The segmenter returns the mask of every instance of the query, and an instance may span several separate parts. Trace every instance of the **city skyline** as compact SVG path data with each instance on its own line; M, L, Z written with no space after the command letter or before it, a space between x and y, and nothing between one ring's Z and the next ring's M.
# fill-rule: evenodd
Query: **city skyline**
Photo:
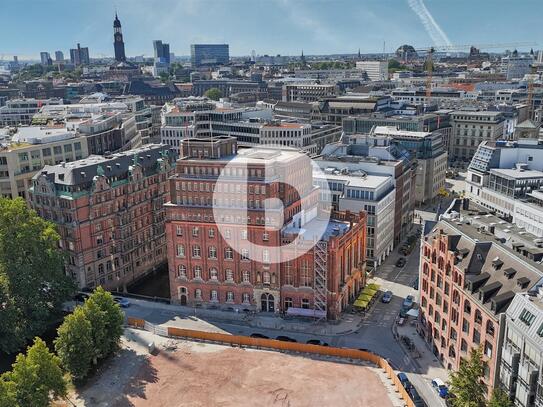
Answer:
M537 13L525 13L526 9L539 6L535 0L525 0L523 9L505 0L492 1L481 1L476 4L463 0L454 3L431 0L392 0L381 2L373 0L361 2L342 0L336 2L301 0L292 2L277 0L254 3L244 0L221 1L215 0L193 0L156 2L119 0L113 3L103 0L93 1L79 0L77 8L65 0L53 2L23 0L3 5L7 15L21 16L4 21L0 30L0 36L11 39L0 51L0 59L9 59L16 54L21 59L38 59L40 51L70 50L77 42L89 47L92 57L113 57L113 42L111 27L116 8L123 25L127 57L140 55L153 56L152 40L160 39L171 44L171 51L180 56L189 56L191 43L229 43L232 56L250 55L253 49L258 54L299 55L303 49L305 54L355 53L359 48L362 53L382 52L384 42L389 53L404 43L420 46L458 44L479 44L527 41L538 43L537 28ZM23 27L26 32L25 36L12 36ZM511 22L518 18L526 22L520 26ZM36 38L36 41L25 41L28 36ZM206 26L215 28L207 34ZM63 24L50 24L60 19Z

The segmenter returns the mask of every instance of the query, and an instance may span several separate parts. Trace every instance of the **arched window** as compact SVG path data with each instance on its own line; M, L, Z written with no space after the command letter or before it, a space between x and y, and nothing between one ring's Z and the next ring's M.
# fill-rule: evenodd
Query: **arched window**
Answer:
M246 283L250 283L250 275L249 271L243 271L242 274L243 282Z
M242 302L245 304L250 304L250 294L248 293L243 293L242 296Z
M218 302L218 291L216 290L211 290L210 295L210 301L214 302Z
M228 246L225 250L224 257L225 259L229 260L233 259L233 249L229 247Z
M482 322L482 315L479 309L476 309L475 312L475 323L481 324Z
M178 267L178 277L186 277L186 266L182 264L181 263Z
M217 257L217 250L215 246L209 246L208 249L208 258L211 259L216 259Z
M491 336L494 336L495 332L495 330L493 322L490 320L488 320L486 324L486 333Z
M467 300L465 300L464 303L464 312L469 315L470 313L471 315L471 305L469 301Z
M201 279L202 277L202 270L200 266L195 266L193 270L194 274L194 278L197 279Z
M427 262L423 263L423 273L424 275L428 275L429 271L429 267L427 263L425 263Z
M200 246L196 245L192 246L192 257L198 258L201 257L201 250Z
M225 277L226 281L232 282L234 279L233 275L233 271L230 269L226 269L225 272Z
M195 289L195 299L197 300L201 300L202 298L202 290L200 289Z
M211 281L212 280L218 280L218 273L217 269L213 267L214 268L210 268L209 272Z

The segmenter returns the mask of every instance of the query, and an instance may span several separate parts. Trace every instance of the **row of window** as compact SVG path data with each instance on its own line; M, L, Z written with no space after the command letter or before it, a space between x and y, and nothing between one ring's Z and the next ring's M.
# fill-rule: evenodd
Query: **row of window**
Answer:
M200 245L192 245L191 250L191 254L192 258L202 258L202 253ZM214 246L209 246L207 256L208 259L218 259L217 248ZM186 255L185 246L179 243L176 247L176 253L177 257L184 258ZM228 247L224 249L224 260L233 260L234 256L234 252L232 248ZM270 263L270 252L266 249L262 249L262 263ZM241 249L240 254L242 261L246 261L250 260L249 253L249 249Z
M191 232L191 236L194 238L198 238L200 235L200 227L192 227ZM184 230L183 226L177 225L176 228L176 235L180 237L184 236ZM248 240L248 230L240 230L240 239L244 240ZM208 238L214 238L216 235L216 230L213 228L208 228ZM229 229L223 230L224 238L229 239L232 237L231 230ZM262 232L262 241L269 241L269 232Z

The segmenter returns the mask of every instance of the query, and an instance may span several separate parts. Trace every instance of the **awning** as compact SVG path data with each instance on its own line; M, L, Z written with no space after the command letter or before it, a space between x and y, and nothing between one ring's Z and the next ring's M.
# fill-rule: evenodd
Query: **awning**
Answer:
M357 300L361 300L369 302L374 296L362 294L360 294L357 299Z
M368 295L372 297L377 293L377 290L375 290L371 289L367 287L365 288L364 288L361 294L362 295Z
M365 300L359 299L357 299L354 303L353 305L356 307L361 308L365 308L367 307L369 302Z
M325 318L326 316L326 312L324 311L312 309L289 307L287 310L287 315L294 316L299 316L317 318Z
M380 289L380 285L375 283L370 283L369 285L368 283L366 287L370 289L378 291Z

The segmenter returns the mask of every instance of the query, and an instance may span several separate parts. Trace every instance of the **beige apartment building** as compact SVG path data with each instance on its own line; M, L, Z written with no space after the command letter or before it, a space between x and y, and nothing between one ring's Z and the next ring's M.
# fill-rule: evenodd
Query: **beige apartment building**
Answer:
M19 196L28 199L26 192L32 184L32 177L46 165L53 165L85 158L89 155L86 137L63 127L49 127L32 126L18 128L16 133L12 134L6 131L0 134L0 193L2 197L15 198Z

